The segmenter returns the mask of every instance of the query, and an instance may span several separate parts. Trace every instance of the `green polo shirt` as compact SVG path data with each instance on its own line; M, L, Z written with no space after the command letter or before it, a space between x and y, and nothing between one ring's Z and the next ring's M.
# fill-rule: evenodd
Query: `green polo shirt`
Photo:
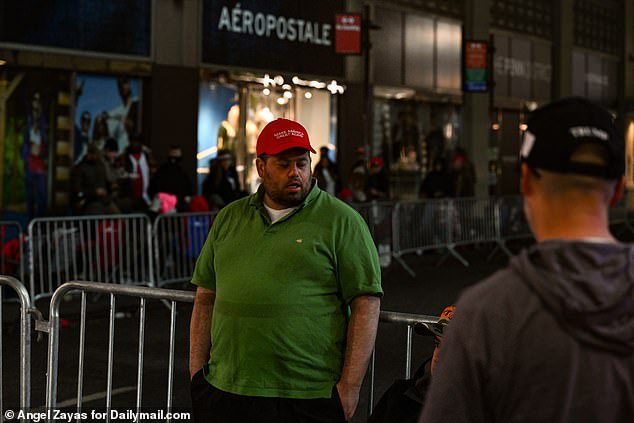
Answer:
M346 204L321 190L313 183L313 187L300 207L272 225L262 202L262 187L250 197L231 203L220 212L214 222L195 268L192 283L216 291L212 323L212 346L206 378L214 386L224 391L242 395L293 398L329 398L333 387L339 379L344 357L349 301L360 295L382 295L377 251L366 225L358 213Z

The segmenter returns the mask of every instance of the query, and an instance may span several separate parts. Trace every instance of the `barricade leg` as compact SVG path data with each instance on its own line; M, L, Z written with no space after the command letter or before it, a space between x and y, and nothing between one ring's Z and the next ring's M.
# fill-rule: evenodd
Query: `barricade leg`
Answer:
M3 311L2 306L3 299L2 292L2 287L6 285L13 289L16 293L20 302L20 343L19 394L19 401L21 409L26 410L30 408L31 386L31 316L29 315L36 312L32 307L31 301L26 288L23 284L13 277L0 276L0 410L4 411L2 384L3 383L2 360L3 339L2 328L2 315Z
M438 267L450 256L452 256L458 260L465 267L469 267L469 263L463 256L459 254L453 245L448 245L450 246L446 246L447 251L438 261L436 266Z
M490 261L496 254L500 250L506 254L509 258L513 256L512 252L509 250L504 241L497 241L497 242L494 248L491 252L487 257L487 261Z
M416 274L412 268L405 262L401 256L397 255L393 255L393 256L403 267L409 275L413 278L417 275Z

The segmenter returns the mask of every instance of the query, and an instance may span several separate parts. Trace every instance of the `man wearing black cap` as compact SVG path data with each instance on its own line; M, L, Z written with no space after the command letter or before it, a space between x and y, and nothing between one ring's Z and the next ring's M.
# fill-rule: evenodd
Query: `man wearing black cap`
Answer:
M527 218L538 243L511 260L509 267L463 293L456 306L458 310L447 332L420 422L631 422L634 414L634 248L617 241L609 232L608 207L620 200L624 187L624 144L609 112L583 99L568 98L547 105L533 112L525 132L521 153L521 187Z
M197 288L190 329L190 366L192 402L195 422L286 422L291 423L344 422L351 418L357 406L360 388L373 347L378 323L381 288L377 249L362 218L346 204L319 189L311 175L310 152L314 153L304 126L286 119L277 119L266 126L258 136L256 168L262 181L257 193L227 205L217 215L197 263L192 279Z

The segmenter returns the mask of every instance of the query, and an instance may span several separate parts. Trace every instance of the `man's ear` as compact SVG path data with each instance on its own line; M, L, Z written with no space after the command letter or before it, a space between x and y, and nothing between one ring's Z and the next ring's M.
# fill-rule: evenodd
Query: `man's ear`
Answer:
M520 191L523 196L530 195L533 191L534 176L530 169L526 163L521 163L520 172Z
M258 173L258 177L263 178L265 164L264 160L259 157L257 158L256 159L256 168Z
M620 201L623 196L623 195L625 188L625 176L621 176L618 180L615 186L614 191L610 200L610 206L614 206Z

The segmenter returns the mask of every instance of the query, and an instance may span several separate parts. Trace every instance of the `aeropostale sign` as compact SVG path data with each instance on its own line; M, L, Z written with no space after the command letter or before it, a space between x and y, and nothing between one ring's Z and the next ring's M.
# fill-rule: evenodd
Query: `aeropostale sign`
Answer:
M345 0L321 0L317 2L278 1L271 0L266 2L251 0L237 2L226 0L204 0L203 19L203 61L207 63L273 71L334 76L341 76L343 72L343 60L334 53L333 39L334 10L342 10L345 6Z
M230 8L226 6L222 7L218 25L218 31L228 31L236 33L268 38L275 37L279 40L285 40L322 45L331 45L330 32L331 34L331 25L327 23L315 22L298 18L279 16L268 13L256 12L249 10L243 10L238 3L236 7Z

